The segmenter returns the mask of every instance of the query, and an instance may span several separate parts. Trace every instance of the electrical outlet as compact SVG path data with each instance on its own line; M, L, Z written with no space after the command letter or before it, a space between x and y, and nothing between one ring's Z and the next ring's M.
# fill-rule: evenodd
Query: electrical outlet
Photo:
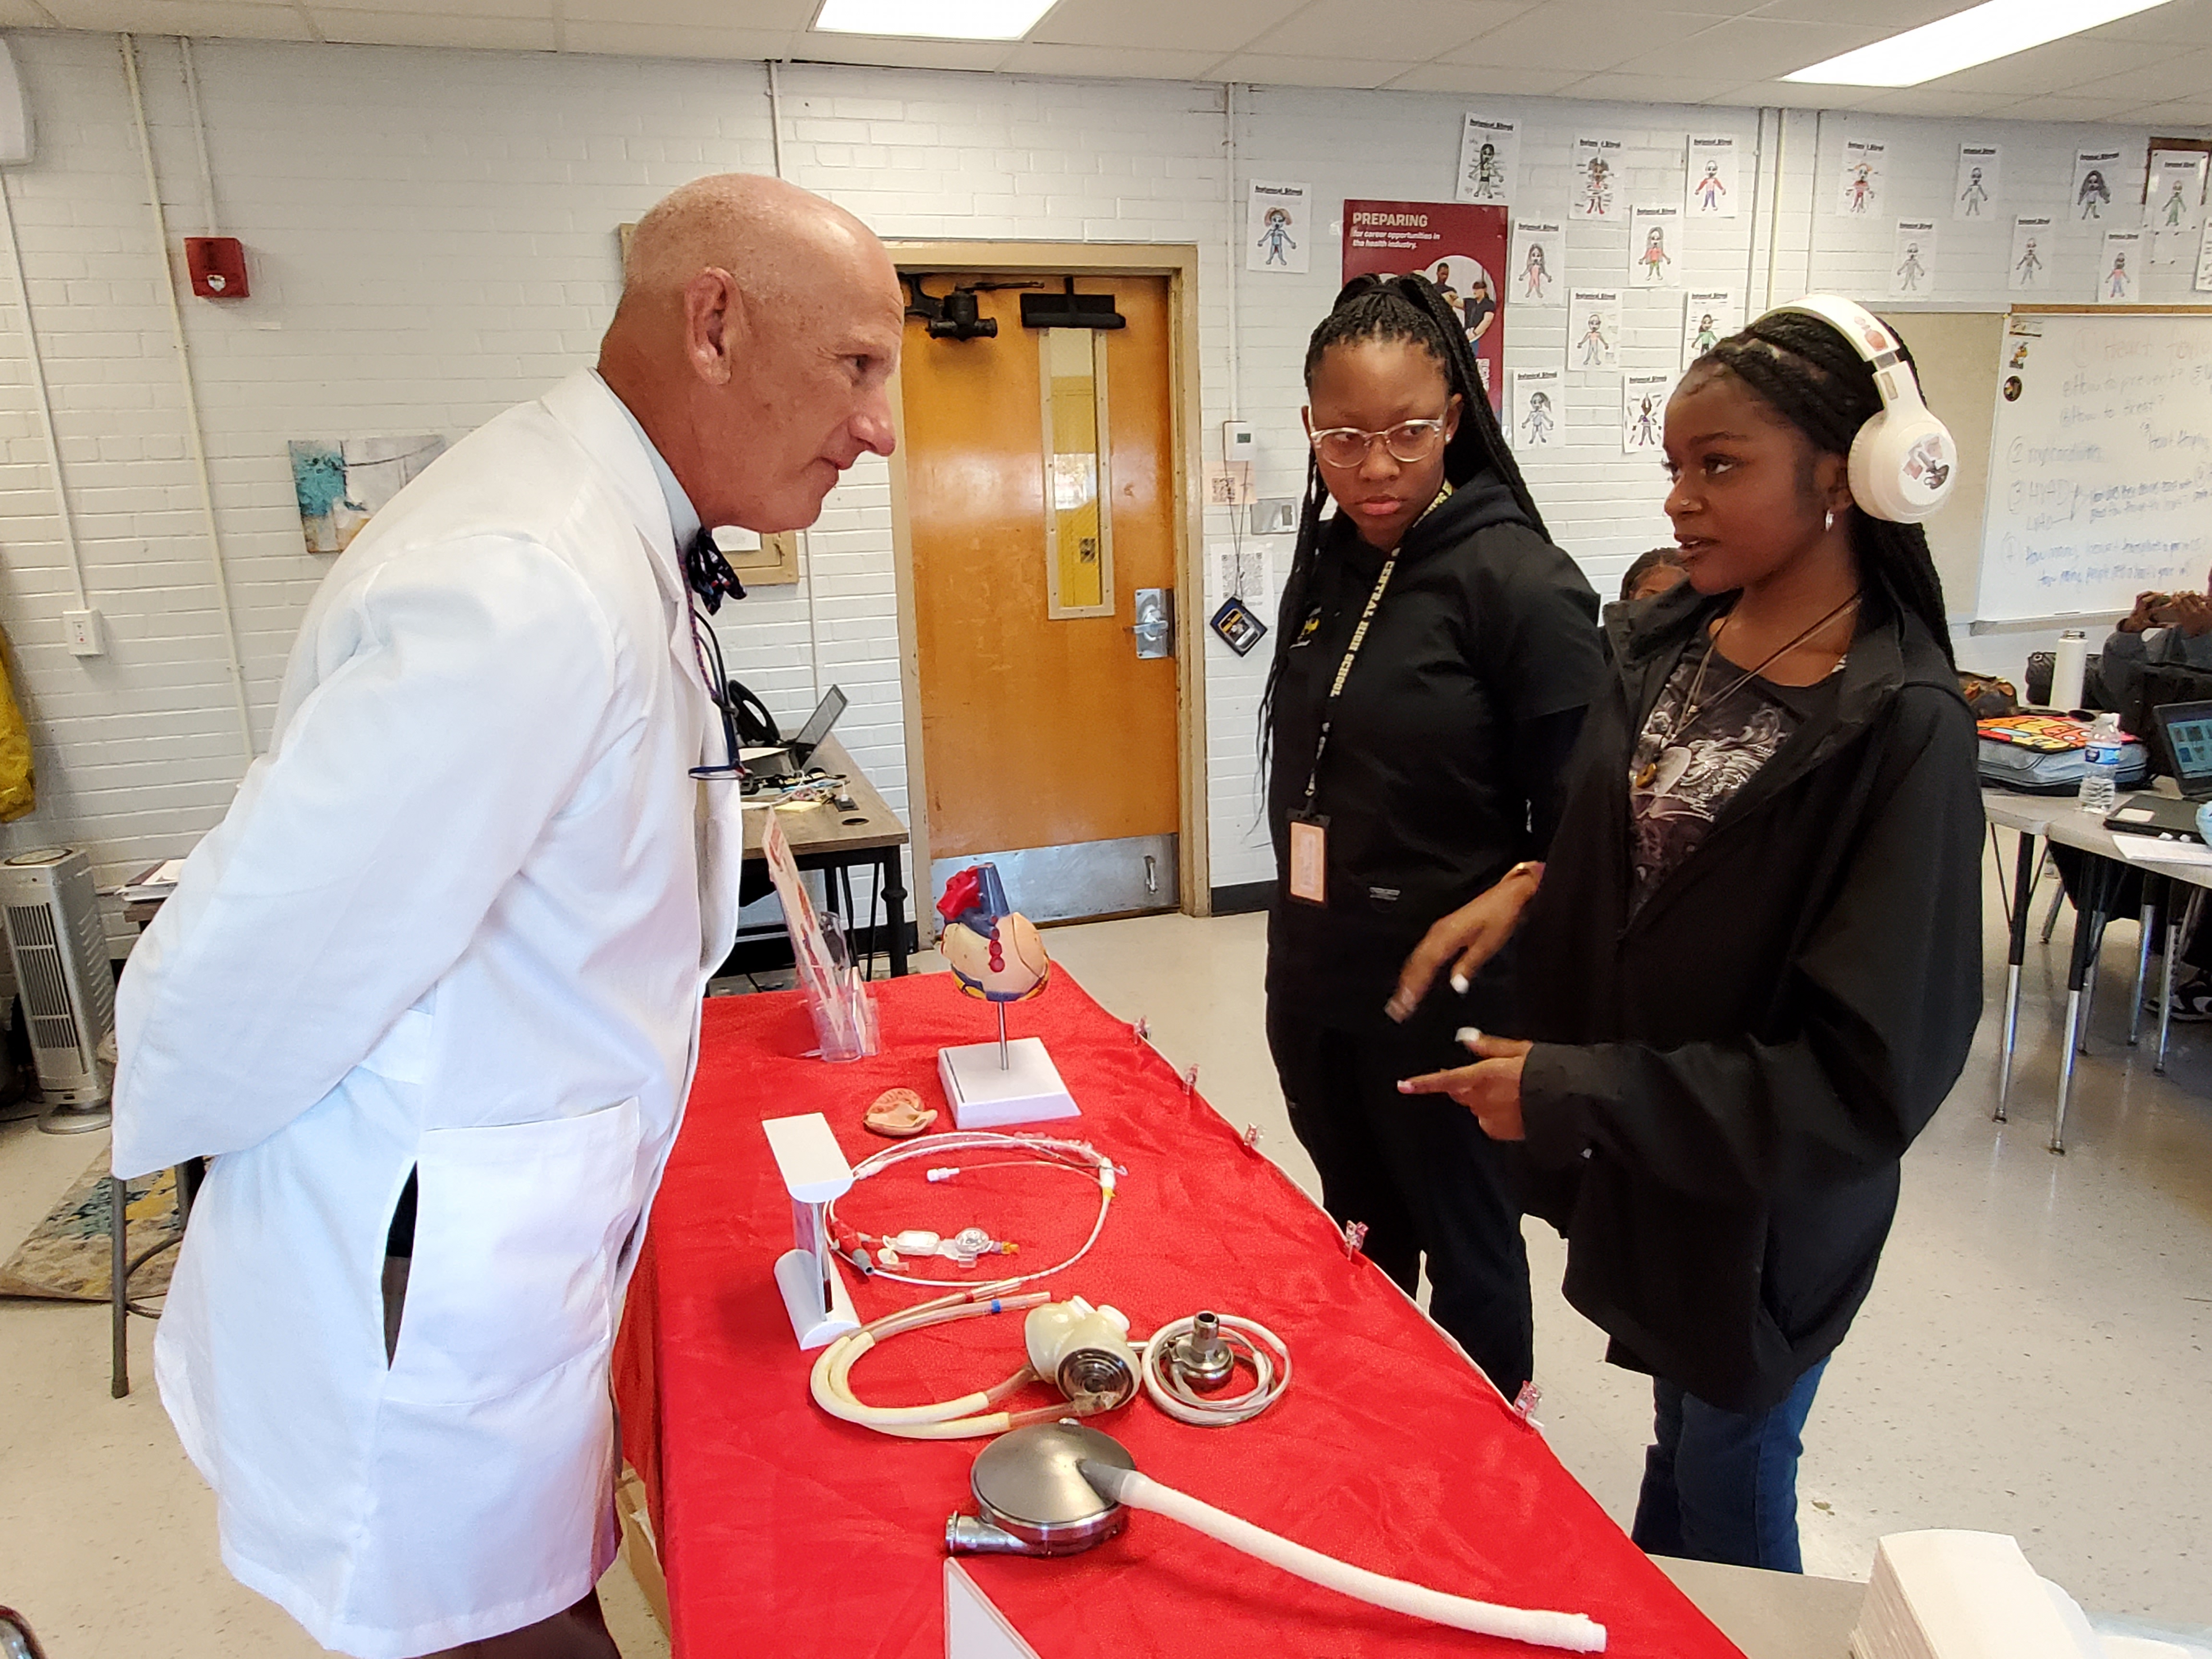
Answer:
M98 657L105 654L100 612L96 609L67 610L64 613L65 634L71 653L80 657Z

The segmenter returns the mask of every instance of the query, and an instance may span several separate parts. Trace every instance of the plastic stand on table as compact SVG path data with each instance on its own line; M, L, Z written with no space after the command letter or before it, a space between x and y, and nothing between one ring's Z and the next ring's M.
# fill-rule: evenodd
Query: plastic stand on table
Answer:
M946 1559L944 1576L947 1659L1039 1659L1034 1650L956 1559Z
M830 1249L826 1220L826 1206L851 1189L854 1176L824 1116L811 1114L763 1121L764 1127L793 1203L795 1248L777 1259L774 1272L801 1351L820 1348L860 1326Z
M1030 1036L1009 1042L1006 1035L1006 1009L1002 1003L998 1007L1000 1031L998 1042L947 1048L939 1051L939 1079L959 1129L983 1129L1081 1115L1080 1110L1065 1086L1041 1039Z

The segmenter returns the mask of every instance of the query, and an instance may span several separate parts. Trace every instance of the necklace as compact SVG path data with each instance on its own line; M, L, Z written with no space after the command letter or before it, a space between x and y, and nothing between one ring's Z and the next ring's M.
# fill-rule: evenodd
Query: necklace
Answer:
M1803 631L1791 638L1712 696L1712 703L1723 703L1780 658L1817 636L1839 617L1856 609L1862 595L1856 591ZM1674 726L1672 736L1678 740L1688 732L1699 713L1709 705L1701 701L1702 688L1720 639L1735 614L1732 609L1713 632L1683 702L1681 712ZM1648 788L1658 775L1661 762L1668 749L1679 746L1679 743L1662 745L1638 767L1632 781L1637 788Z

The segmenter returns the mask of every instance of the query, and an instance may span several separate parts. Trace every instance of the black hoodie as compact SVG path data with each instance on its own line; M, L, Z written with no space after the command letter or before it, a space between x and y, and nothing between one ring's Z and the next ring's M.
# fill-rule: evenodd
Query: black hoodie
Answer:
M1480 475L1425 514L1402 538L1397 566L1346 681L1318 781L1316 809L1328 819L1328 907L1288 900L1281 887L1290 814L1300 809L1316 750L1323 702L1385 559L1340 514L1325 524L1311 578L1296 616L1279 617L1287 647L1272 708L1268 816L1279 877L1269 933L1269 997L1339 1023L1377 1026L1403 960L1433 921L1475 896L1518 860L1540 855L1562 799L1559 775L1604 676L1595 593L1571 560L1538 533L1504 483Z
M1653 1372L1728 1410L1766 1410L1841 1340L1869 1291L1897 1202L1900 1158L1960 1075L1981 1011L1981 811L1975 775L1976 733L1950 665L1921 621L1869 605L1828 712L1813 714L1724 808L1708 835L1631 915L1628 777L1636 738L1674 665L1723 605L1684 586L1609 619L1614 681L1589 713L1546 877L1517 939L1522 1036L1536 1040L1522 1079L1528 1206L1568 1237L1567 1299L1612 1335L1614 1362Z

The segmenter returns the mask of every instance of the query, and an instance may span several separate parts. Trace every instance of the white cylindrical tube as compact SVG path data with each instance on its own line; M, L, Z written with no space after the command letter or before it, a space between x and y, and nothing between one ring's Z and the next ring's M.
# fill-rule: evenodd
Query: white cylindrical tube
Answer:
M2081 707L2083 695L2087 646L2084 630L2065 629L2057 646L2049 707L2063 712Z
M1515 1608L1449 1595L1361 1569L1281 1537L1140 1474L1085 1459L1079 1465L1085 1480L1104 1498L1175 1520L1221 1543L1309 1582L1365 1602L1451 1627L1576 1652L1602 1652L1607 1644L1606 1627L1583 1614Z

